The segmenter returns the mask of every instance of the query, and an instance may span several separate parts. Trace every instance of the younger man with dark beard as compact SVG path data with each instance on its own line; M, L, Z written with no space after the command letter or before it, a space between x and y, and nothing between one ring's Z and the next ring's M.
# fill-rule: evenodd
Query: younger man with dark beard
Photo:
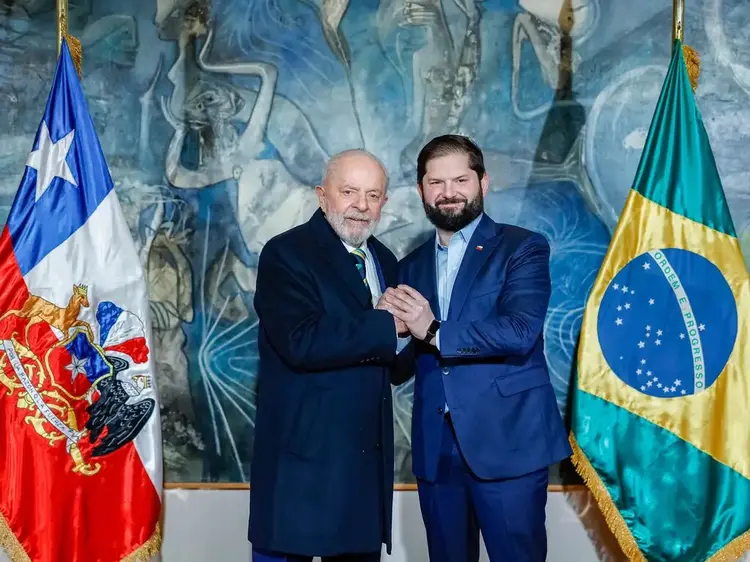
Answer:
M428 218L436 226L436 236L407 256L400 264L401 285L382 296L387 308L407 326L413 338L398 360L397 384L416 376L412 428L413 462L431 562L474 562L478 559L480 529L491 561L542 562L546 557L545 513L549 467L572 454L547 371L542 333L550 295L549 246L543 236L514 226L498 224L483 213L483 200L489 186L480 149L466 137L447 135L431 140L418 156L418 188Z

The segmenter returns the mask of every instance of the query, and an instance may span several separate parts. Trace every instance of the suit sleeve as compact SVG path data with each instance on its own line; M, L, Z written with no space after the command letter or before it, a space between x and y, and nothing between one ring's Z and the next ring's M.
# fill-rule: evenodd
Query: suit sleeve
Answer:
M364 310L358 314L339 316L327 314L308 272L299 267L292 267L273 244L269 242L260 255L254 304L263 330L278 353L292 368L304 371L317 371L348 367L367 362L391 362L396 354L396 332L393 318L387 311L375 310Z
M416 351L417 341L409 335L403 338L398 338L398 345L397 354L391 370L391 384L398 386L407 382L411 379L414 374L414 364L416 357ZM404 283L408 284L404 267L402 262L399 268L399 283Z
M411 339L397 355L393 364L391 371L391 384L397 386L406 383L414 376L415 372L416 347L417 343L415 339Z
M439 349L442 356L447 358L466 357L486 358L519 355L527 355L534 347L543 329L551 292L549 265L550 250L547 241L540 235L534 234L522 243L510 259L503 289L499 298L498 315L477 321L443 321L439 330Z

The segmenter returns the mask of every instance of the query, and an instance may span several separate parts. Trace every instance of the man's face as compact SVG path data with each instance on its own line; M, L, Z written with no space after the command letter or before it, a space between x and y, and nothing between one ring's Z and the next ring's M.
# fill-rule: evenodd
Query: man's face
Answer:
M422 198L427 218L439 229L451 232L456 232L468 224L482 213L484 208L483 201L488 188L488 178L486 174L480 179L475 171L470 168L468 154L456 152L430 160L426 164L426 172L418 189Z
M334 230L343 241L353 246L360 246L373 232L380 218L383 206L387 200L386 193L386 178L379 164L367 156L360 154L342 156L334 165L325 179L323 185L316 188L320 206Z

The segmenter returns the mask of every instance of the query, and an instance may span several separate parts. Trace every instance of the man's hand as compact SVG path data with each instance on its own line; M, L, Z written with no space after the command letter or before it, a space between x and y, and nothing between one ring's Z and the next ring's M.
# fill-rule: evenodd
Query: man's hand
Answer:
M375 309L382 310L386 310L394 316L394 320L397 334L400 337L405 336L409 331L405 323L401 319L396 316L395 311L388 303L386 299L385 294L382 294L375 307ZM386 290L391 290L390 288Z
M400 285L396 288L388 288L381 298L394 316L404 322L411 333L419 339L424 339L428 328L435 318L428 301L416 290L406 285Z

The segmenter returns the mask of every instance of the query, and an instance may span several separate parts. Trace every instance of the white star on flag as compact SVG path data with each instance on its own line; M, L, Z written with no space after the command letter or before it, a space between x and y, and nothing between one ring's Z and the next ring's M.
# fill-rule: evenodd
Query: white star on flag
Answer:
M79 374L85 375L86 371L85 367L86 361L78 358L74 355L71 354L71 363L65 367L65 368L71 372L71 381L75 382Z
M36 195L35 199L37 202L47 189L55 177L59 177L77 187L77 184L67 163L66 159L74 138L75 130L72 130L66 135L55 143L52 142L46 122L42 121L40 132L38 148L30 153L25 165L37 170L36 187Z

